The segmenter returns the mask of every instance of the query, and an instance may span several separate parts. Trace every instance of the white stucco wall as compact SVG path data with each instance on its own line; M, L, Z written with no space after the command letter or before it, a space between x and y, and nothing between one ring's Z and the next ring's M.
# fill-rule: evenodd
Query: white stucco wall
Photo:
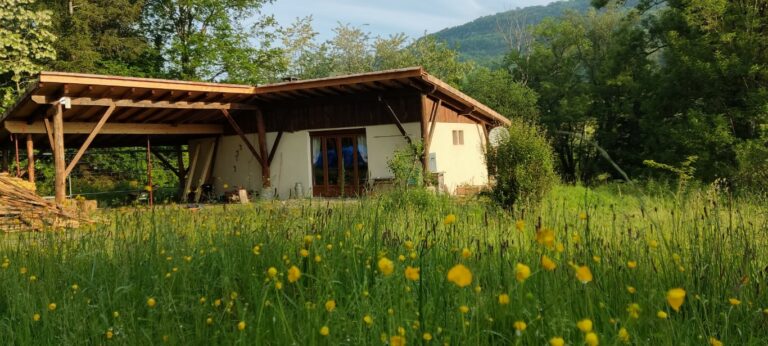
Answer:
M481 125L477 124L457 123L444 123L440 122L435 124L435 132L430 147L430 154L436 155L436 171L444 174L444 184L447 190L453 195L456 191L456 187L463 185L470 185L475 186L487 184L488 178L487 167L484 158L485 137ZM453 144L453 130L464 130L464 145L458 145Z
M312 196L311 163L311 150L310 131L284 132L270 168L272 185L277 188L278 198L285 199L294 196L292 192L296 183L302 183L306 197ZM258 163L239 136L224 136L220 139L216 155L211 180L214 184L216 193L220 194L225 190L223 186L227 184L231 189L237 186L242 186L249 190L259 191L261 187L261 169ZM396 149L407 144L396 126L392 125L365 126L369 163L369 178L387 178L393 176L386 164ZM409 136L415 140L420 138L420 123L404 123L404 127ZM267 136L268 153L277 135L277 132L269 132ZM248 139L258 148L257 134L247 134ZM330 128L328 129L313 129L312 132L342 130L347 128Z

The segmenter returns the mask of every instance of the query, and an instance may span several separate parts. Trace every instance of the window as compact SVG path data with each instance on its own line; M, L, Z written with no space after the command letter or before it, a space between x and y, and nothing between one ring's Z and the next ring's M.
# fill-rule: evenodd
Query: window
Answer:
M464 139L463 130L454 130L452 131L453 137L453 144L456 145L463 145L464 143Z

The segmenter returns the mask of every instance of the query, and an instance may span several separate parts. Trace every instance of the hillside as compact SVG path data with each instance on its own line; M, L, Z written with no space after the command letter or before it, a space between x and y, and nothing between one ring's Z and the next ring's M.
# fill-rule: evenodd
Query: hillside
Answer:
M581 12L590 9L590 0L568 0L551 3L545 6L534 6L512 10L482 17L462 25L442 30L432 35L446 41L461 53L462 59L474 60L482 64L500 59L510 48L503 38L498 29L499 24L514 22L529 24L536 24L548 17L557 17L569 10Z

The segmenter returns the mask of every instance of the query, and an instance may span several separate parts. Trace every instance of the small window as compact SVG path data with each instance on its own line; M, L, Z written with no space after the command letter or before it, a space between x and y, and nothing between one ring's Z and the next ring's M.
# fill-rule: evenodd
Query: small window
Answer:
M456 145L463 145L464 143L464 139L463 130L454 130L452 131L453 137L453 144Z

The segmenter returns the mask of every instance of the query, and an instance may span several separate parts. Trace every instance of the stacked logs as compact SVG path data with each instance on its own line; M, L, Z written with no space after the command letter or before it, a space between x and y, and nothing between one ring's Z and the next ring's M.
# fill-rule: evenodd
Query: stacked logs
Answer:
M74 215L59 208L54 204L43 199L34 192L34 186L20 179L14 178L6 174L0 174L0 231L5 232L31 231L64 227L78 227L80 220Z

